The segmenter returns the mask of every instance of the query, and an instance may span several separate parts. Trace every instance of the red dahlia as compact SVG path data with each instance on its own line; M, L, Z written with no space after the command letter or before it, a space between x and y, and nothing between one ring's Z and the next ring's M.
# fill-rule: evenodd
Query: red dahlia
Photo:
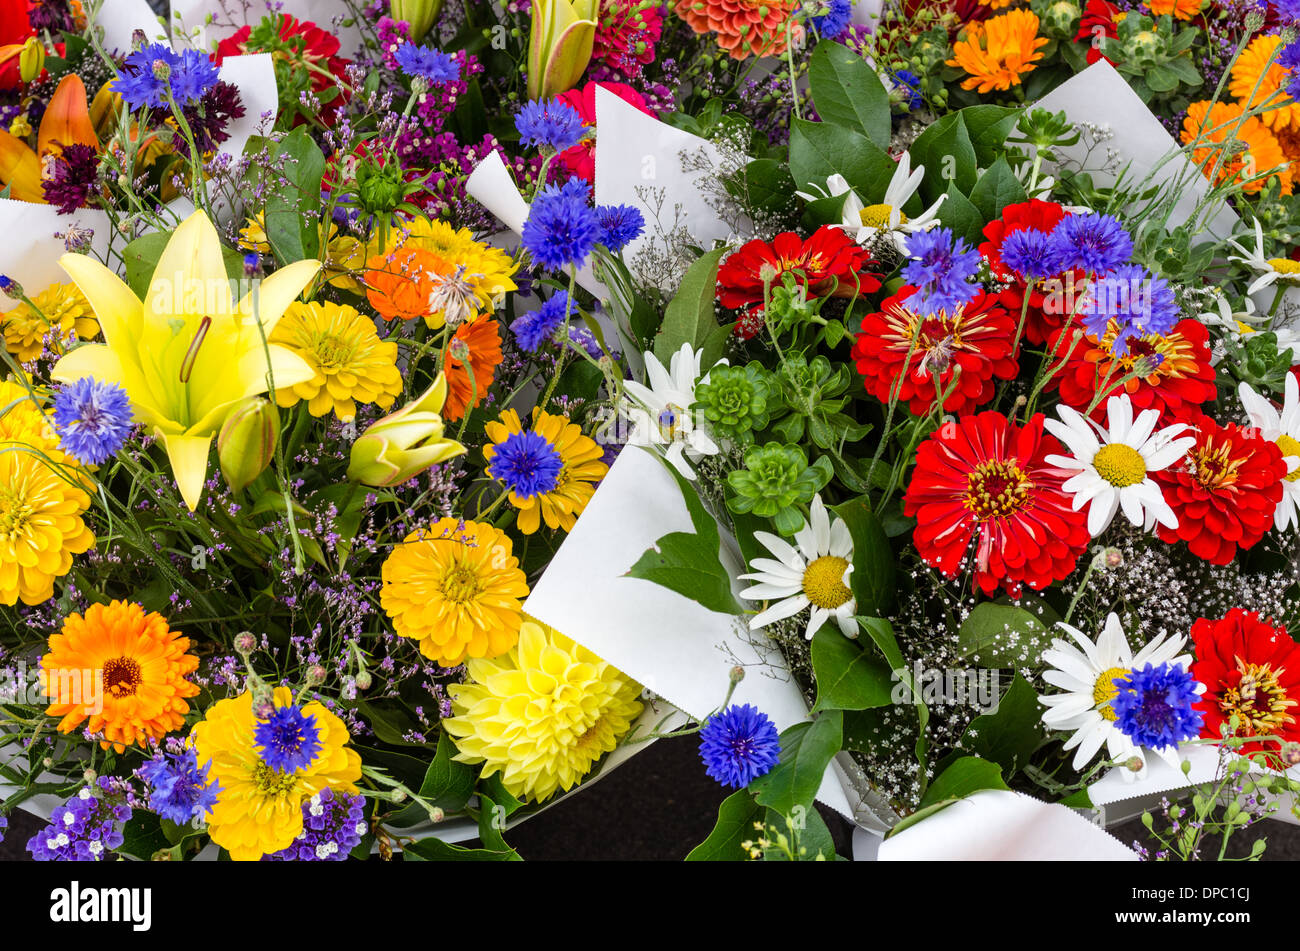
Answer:
M1040 345L1062 326L1068 314L1068 307L1045 307L1044 281L1036 281L1028 287L1020 276L1006 268L1001 256L1002 245L1006 238L1015 232L1027 229L1050 233L1061 219L1069 214L1061 205L1036 199L1006 206L1000 219L987 223L982 233L986 239L977 249L989 262L993 274L1001 281L1009 284L999 297L1018 325L1027 292L1029 297L1024 336L1030 344ZM1072 273L1059 276L1056 280L1078 280Z
M1072 499L1061 486L1074 472L1047 464L1046 457L1063 451L1060 443L1043 429L1043 414L1036 414L1025 427L1018 427L999 412L986 411L944 425L919 446L916 466L904 500L904 513L918 519L913 538L921 557L951 578L959 572L975 537L975 584L990 595L1000 585L1014 597L1020 593L1022 582L1038 590L1069 575L1090 541L1086 512L1072 509Z
M1274 511L1283 494L1282 482L1288 467L1277 444L1261 437L1258 430L1230 423L1222 427L1203 415L1195 425L1196 442L1181 463L1151 474L1179 521L1176 529L1158 526L1159 538L1170 544L1184 539L1193 554L1214 564L1227 564L1238 550L1253 547L1274 524Z
M945 312L923 316L902 304L916 289L907 285L882 302L880 311L866 316L852 353L867 390L882 402L888 402L901 373L897 394L915 416L929 412L938 392L948 392L956 367L961 367L956 386L942 409L960 416L991 400L995 392L994 379L1012 379L1019 369L1012 348L1017 321L990 294L980 293L970 304L950 315Z
M1088 0L1074 41L1088 43L1090 47L1086 56L1087 63L1091 65L1103 58L1099 48L1098 36L1113 39L1118 38L1118 23L1123 19L1124 13L1119 7L1105 0Z
M1293 712L1300 698L1300 648L1283 627L1261 619L1260 614L1234 607L1223 620L1198 619L1191 628L1196 658L1190 669L1193 676L1207 687L1197 706L1204 716L1203 738L1221 738L1223 725L1236 715L1238 721L1235 736L1275 736L1289 742L1300 741L1300 729ZM1248 743L1241 747L1243 753L1266 752L1276 756L1279 748L1277 743Z
M1127 354L1117 358L1111 354L1115 334L1111 331L1101 341L1088 334L1070 350L1070 339L1062 339L1058 344L1059 330L1051 339L1050 346L1057 347L1057 360L1069 353L1066 366L1052 381L1059 389L1062 402L1083 413L1092 402L1100 387L1106 385L1106 396L1096 402L1093 417L1101 420L1108 397L1127 392L1131 398L1135 414L1150 407L1160 410L1164 422L1184 421L1199 415L1199 405L1216 397L1215 371L1210 359L1209 335L1206 326L1194 319L1183 319L1166 335L1149 335L1129 341ZM1130 377L1139 360L1148 372L1141 376Z

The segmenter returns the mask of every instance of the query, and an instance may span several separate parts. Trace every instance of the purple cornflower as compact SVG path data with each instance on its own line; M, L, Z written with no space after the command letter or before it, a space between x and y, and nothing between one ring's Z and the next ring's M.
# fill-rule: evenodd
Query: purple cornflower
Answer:
M326 788L302 803L303 829L293 843L283 849L263 856L263 861L344 861L360 842L367 830L363 797Z
M953 232L945 227L913 233L906 238L906 246L910 259L901 271L904 281L917 289L905 302L907 306L921 313L953 312L973 300L978 289L969 281L977 272L981 258L978 252L970 248L963 239L954 237Z
M1005 238L1001 248L1001 259L1006 268L1027 281L1039 280L1060 273L1062 269L1059 265L1059 253L1049 234L1038 229L1024 228L1012 233Z
M562 186L550 185L543 188L534 200L521 234L521 243L535 261L545 268L558 271L569 265L577 268L583 265L601 236L601 227L595 211L588 205L590 186L582 179L573 177Z
M313 716L304 712L296 705L276 707L272 713L256 725L254 736L261 758L269 767L282 772L291 772L309 765L321 751L320 730Z
M191 747L176 753L159 753L139 768L138 774L146 783L149 789L148 806L155 814L179 825L189 824L193 819L206 817L216 803L221 788L217 782L208 780L209 763L199 768L195 752Z
M1157 666L1147 663L1144 668L1133 670L1125 677L1114 680L1118 692L1111 702L1117 728L1137 745L1161 750L1199 736L1203 726L1203 715L1194 708L1198 698L1198 683L1187 668L1180 664L1166 662Z
M521 144L549 148L557 152L562 152L578 144L586 134L586 128L579 113L561 98L557 97L546 102L530 101L515 116L515 126L519 133Z
M1117 220L1111 216L1092 213L1077 215L1068 215L1059 222L1051 233L1051 238L1057 249L1062 269L1080 269L1092 275L1106 274L1128 261L1133 249L1131 238Z
M436 84L453 82L460 78L460 66L450 55L438 50L421 47L413 43L404 43L394 52L394 60L402 72L413 78L420 78L430 83Z
M515 319L510 326L521 349L529 353L536 353L543 344L554 340L556 332L564 322L566 310L571 314L575 312L565 291L558 291L537 310L528 312Z
M114 790L110 777L99 777L97 790L88 785L62 805L55 809L47 826L36 833L27 843L26 848L36 861L99 861L105 853L121 846L124 839L120 825L131 817L131 809L121 801L121 794Z
M611 252L616 254L644 231L645 225L644 218L636 208L626 205L598 206L595 211L601 227L601 235L599 243Z
M551 492L557 485L563 465L562 456L548 439L533 431L514 432L496 446L496 451L487 469L488 475L504 483L515 495L525 500Z
M700 754L709 776L725 786L738 789L747 786L752 780L769 772L779 761L780 744L778 731L770 719L754 706L746 704L731 706L707 720L700 732Z
M83 377L75 382L62 386L55 398L53 418L55 430L59 433L61 447L83 464L99 465L117 453L129 436L132 425L132 408L126 391L116 384L101 382L91 377Z
M1153 275L1140 265L1123 265L1091 283L1082 321L1089 332L1100 339L1114 328L1116 334L1112 352L1119 356L1126 355L1128 340L1150 334L1164 335L1172 330L1181 315L1173 292L1166 281Z
M197 101L217 82L218 69L207 55L197 50L187 50L177 53L166 45L154 43L143 47L127 56L111 88L120 95L131 109L168 107L168 93L182 107Z

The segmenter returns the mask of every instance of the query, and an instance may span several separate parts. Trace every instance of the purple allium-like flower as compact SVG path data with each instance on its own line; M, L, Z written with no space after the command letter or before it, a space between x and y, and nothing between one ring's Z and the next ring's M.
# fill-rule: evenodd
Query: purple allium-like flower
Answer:
M851 22L852 8L851 0L827 0L824 8L825 12L810 19L822 39L835 39L845 32Z
M212 151L230 138L229 127L231 122L244 116L246 111L238 90L235 86L224 81L219 81L206 91L199 100L184 106L183 114L194 135L198 149L204 153Z
M504 483L513 493L525 500L548 493L556 487L564 463L560 454L547 438L533 431L522 431L510 435L496 447L496 452L487 469L488 475Z
M179 825L187 824L196 818L204 818L216 803L221 786L214 780L208 781L209 763L200 768L197 763L195 751L190 747L178 753L159 753L140 767L137 773L149 787L148 806L154 813Z
M566 309L571 315L574 311L566 292L558 291L537 310L528 312L515 319L509 326L522 350L535 354L543 344L554 341L556 332L565 320Z
M255 727L254 735L257 747L263 761L273 769L283 772L291 772L309 765L321 751L320 732L314 717L295 705L277 707Z
M738 789L747 786L752 780L769 772L778 763L780 750L779 734L771 720L754 706L746 704L731 706L708 720L700 731L700 754L709 776L725 786Z
M404 43L394 52L394 58L399 69L412 78L418 77L434 84L454 82L460 77L460 66L451 56L441 51L430 48L421 47L413 43Z
M1147 663L1144 668L1132 671L1125 677L1114 680L1118 692L1111 702L1117 728L1137 745L1161 750L1199 736L1203 726L1203 714L1193 707L1197 702L1199 684L1187 668L1177 663L1166 662L1157 666Z
M262 856L264 861L341 861L346 859L354 848L360 843L367 830L363 797L326 788L302 802L303 830L292 844L282 850Z
M45 156L42 174L42 190L47 203L55 207L60 214L69 214L86 205L94 190L98 176L99 162L96 150L91 146L73 143Z
M550 185L543 187L534 200L521 234L521 244L542 267L557 271L567 266L582 267L601 236L601 227L595 212L588 204L590 186L582 179L573 177L562 186Z
M1059 265L1059 254L1057 246L1048 233L1037 229L1023 228L1008 235L1002 244L1001 255L1004 266L1027 281L1039 280L1060 273L1062 269Z
M110 777L100 777L95 788L85 786L64 804L55 809L47 826L36 833L27 843L27 849L36 861L99 861L105 853L121 846L123 841L121 826L132 814Z
M1061 269L1079 269L1093 275L1105 274L1128 261L1133 249L1131 238L1117 220L1113 216L1090 213L1066 216L1058 223L1050 235L1057 248L1060 258Z
M601 227L601 236L599 243L613 253L617 253L644 231L645 223L642 214L634 207L625 205L598 206L595 211Z
M907 306L922 313L952 312L973 300L978 289L968 281L977 273L981 258L978 252L970 248L963 239L954 237L953 232L945 227L913 233L906 238L906 246L910 259L902 270L903 280L917 289L906 301Z
M99 465L115 454L124 444L132 428L132 410L128 394L118 385L99 381L91 377L84 377L61 388L55 397L53 418L55 430L59 433L61 447L83 464Z
M563 100L558 97L545 102L530 101L516 114L515 125L520 135L521 144L549 148L557 152L564 151L578 144L586 134L586 128L579 113Z
M1123 265L1095 281L1089 288L1088 304L1083 321L1090 333L1099 338L1103 337L1113 325L1117 335L1111 349L1118 356L1126 355L1128 340L1150 334L1165 334L1171 331L1180 318L1180 312L1173 292L1166 281L1153 275L1145 268L1138 265Z

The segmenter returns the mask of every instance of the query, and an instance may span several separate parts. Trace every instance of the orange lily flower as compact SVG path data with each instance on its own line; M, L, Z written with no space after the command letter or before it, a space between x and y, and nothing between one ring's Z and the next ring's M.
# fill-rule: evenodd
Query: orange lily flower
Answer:
M84 84L78 76L70 73L61 80L49 103L38 130L37 150L33 151L25 142L6 131L0 129L0 188L8 186L11 198L36 203L45 203L42 180L42 164L47 156L54 155L64 147L75 144L86 145L99 150L99 143L90 116Z

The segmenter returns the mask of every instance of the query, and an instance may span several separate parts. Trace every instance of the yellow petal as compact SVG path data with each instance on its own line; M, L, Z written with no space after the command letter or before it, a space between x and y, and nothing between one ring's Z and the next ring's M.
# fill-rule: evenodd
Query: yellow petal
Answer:
M238 311L239 315L256 316L261 322L265 332L269 336L285 311L292 302L297 299L319 271L321 264L319 260L303 260L291 264L276 271L260 283L239 302Z
M205 481L211 435L196 435L159 433L169 458L179 490L191 513L195 510L200 499Z
M131 290L115 273L93 258L83 254L64 254L59 263L82 292L95 312L105 339L110 346L120 350L133 345L138 337L142 320L142 303Z
M166 418L163 410L154 400L151 392L138 368L121 360L117 352L104 344L85 344L60 358L51 371L52 378L62 382L72 382L88 376L105 383L117 384L127 391L131 401L136 421L151 426L161 423Z
M36 154L24 142L0 128L0 186L9 186L10 197L17 200L45 204L40 172L40 162Z
M276 389L305 382L314 378L316 371L296 353L280 345L258 343L255 348L244 350L233 365L228 357L216 384L204 386L195 381L191 389L200 394L194 407L197 418L191 431L203 431L220 423L230 405L268 391L268 355L270 359L270 369Z
M154 271L145 307L152 319L145 323L148 337L160 332L169 338L174 334L168 323L179 317L191 326L181 336L192 337L202 317L231 316L233 311L233 301L217 231L203 211L196 211L179 226L170 238Z

